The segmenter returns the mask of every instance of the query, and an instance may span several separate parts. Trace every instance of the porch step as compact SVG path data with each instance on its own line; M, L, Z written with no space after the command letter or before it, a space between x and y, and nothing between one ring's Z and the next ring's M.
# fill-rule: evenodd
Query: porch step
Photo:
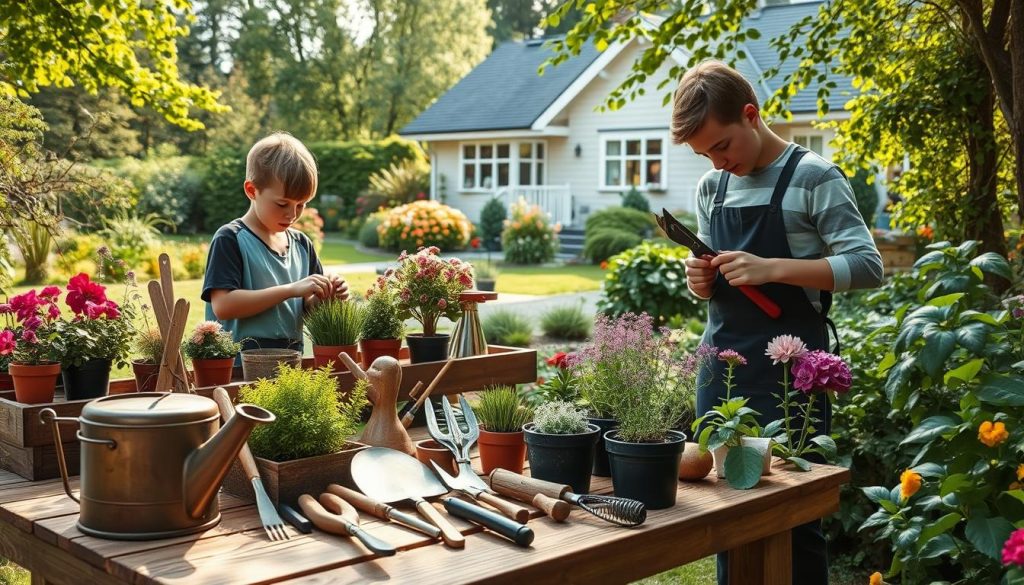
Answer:
M559 235L559 241L560 247L558 253L559 256L570 257L577 257L581 256L584 248L584 229L580 228L567 228L562 229Z

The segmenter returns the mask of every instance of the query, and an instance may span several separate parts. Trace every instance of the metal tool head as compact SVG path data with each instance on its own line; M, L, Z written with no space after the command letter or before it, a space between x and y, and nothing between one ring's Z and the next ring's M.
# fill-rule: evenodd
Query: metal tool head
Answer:
M444 494L449 491L430 470L415 458L397 450L379 447L372 447L356 453L351 462L351 471L354 482L361 491L372 498L385 503L391 503L407 499L426 498Z
M489 486L473 471L469 465L464 466L460 466L460 471L457 476L453 476L448 473L435 462L431 460L431 463L445 485L454 490L489 491Z
M427 397L424 404L425 410L425 416L427 423L429 434L435 441L444 446L458 457L458 450L451 440L451 437L447 430L448 426L446 421L446 426L445 431L441 430L437 420L436 412L433 405L431 398Z
M661 216L654 214L658 224L671 240L690 249L694 256L701 257L706 255L715 256L717 252L698 238L692 231L680 222L667 210L663 208Z

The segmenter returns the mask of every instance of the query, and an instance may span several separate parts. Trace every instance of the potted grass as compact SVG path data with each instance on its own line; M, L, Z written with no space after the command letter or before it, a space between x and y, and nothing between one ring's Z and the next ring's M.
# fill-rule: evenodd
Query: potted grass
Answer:
M619 427L604 433L615 495L640 500L650 509L660 509L675 505L678 469L686 435L673 429L683 417L696 390L698 373L709 362L715 351L703 345L691 354L673 353L674 347L666 329L657 330L650 315L627 313L617 318L599 317L595 327L594 343L583 348L574 360L582 388L595 384L599 377L604 388L616 388L614 393L605 391L601 393Z
M474 264L473 266L475 289L483 291L494 291L496 286L496 279L499 271L489 262Z
M138 392L151 392L155 390L164 348L162 336L157 329L147 328L140 331L135 338L135 352L138 357L131 362Z
M369 368L375 359L382 356L390 356L398 360L404 333L404 323L398 314L393 291L386 286L386 279L382 278L366 293L365 314L360 332L360 347L363 368Z
M360 379L342 400L337 391L337 383L329 368L310 369L281 365L275 378L262 378L253 384L242 388L237 401L260 406L274 413L277 418L273 424L259 426L261 432L250 435L249 444L271 500L276 504L295 502L302 493L320 494L330 482L351 485L350 464L353 455L367 446L351 440L360 427L360 414L367 402L366 394L368 383ZM224 484L225 491L246 498L252 498L252 486L236 462Z
M53 402L57 378L60 373L60 364L56 357L53 345L53 325L60 313L57 301L61 291L57 286L47 286L38 295L34 289L10 298L9 302L0 304L0 312L5 322L5 327L0 333L0 356L7 365L7 370L11 377L16 401L24 403L33 404Z
M313 346L314 366L318 368L331 364L335 372L346 371L337 355L343 351L355 360L357 356L357 344L365 315L364 308L352 300L342 300L335 298L330 298L319 303L304 315L304 326Z
M195 383L197 387L219 386L229 384L232 378L234 364L236 356L241 349L241 344L234 341L230 333L224 330L219 322L211 321L203 321L198 324L182 346L183 353L191 360L195 376Z
M534 411L534 420L523 427L532 477L571 486L574 493L589 494L591 475L596 445L600 429L587 421L587 412L568 402L556 401L543 404Z
M484 391L473 408L478 420L480 436L478 441L481 466L485 475L498 467L517 473L522 473L526 454L523 427L530 419L532 413L514 387L508 386L499 386Z

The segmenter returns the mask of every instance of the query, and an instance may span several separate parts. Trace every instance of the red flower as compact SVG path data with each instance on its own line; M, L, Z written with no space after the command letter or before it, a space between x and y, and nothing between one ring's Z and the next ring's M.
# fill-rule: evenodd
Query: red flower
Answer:
M558 352L546 361L547 365L556 366L560 368L565 368L567 365L566 361L568 356L567 352Z
M602 261L600 264L600 269L602 270L606 270L608 267L608 262L606 261Z
M474 237L470 242L471 247L475 249L477 249L480 247L481 241L479 237Z
M0 356L6 355L10 355L16 347L14 332L5 328L0 334Z
M88 301L99 305L108 302L105 293L105 288L100 284L91 282L85 273L81 273L69 279L66 302L75 314L80 315L86 311Z

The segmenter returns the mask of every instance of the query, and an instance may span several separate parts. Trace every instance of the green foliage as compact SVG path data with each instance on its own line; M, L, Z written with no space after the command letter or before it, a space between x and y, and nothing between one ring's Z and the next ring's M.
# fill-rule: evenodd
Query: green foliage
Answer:
M529 345L533 336L533 326L528 318L510 310L500 309L489 313L482 319L482 325L485 338L490 343L519 347L525 347Z
M365 309L365 316L360 333L360 339L401 339L404 332L404 324L399 315L393 292L386 290L372 289L367 293Z
M364 308L353 300L341 300L333 298L323 300L305 314L302 322L313 345L332 346L351 345L357 342L366 317Z
M121 366L125 365L130 349L133 333L132 324L129 318L108 319L104 317L94 319L84 318L71 320L62 319L55 322L50 332L55 334L50 342L53 346L54 355L63 366L80 366L90 359L104 359L111 360Z
M870 170L861 168L850 179L850 183L854 193L856 205L865 223L869 228L873 226L876 212L879 201L879 195L873 183L869 183L868 179L873 176Z
M622 195L622 206L626 208L638 210L645 213L650 213L650 204L646 197L639 192L634 186Z
M358 239L361 245L368 248L378 248L380 245L378 230L378 226L383 222L383 214L376 213L369 216L363 224L359 232Z
M645 239L641 236L621 229L611 228L602 228L594 230L587 230L585 237L583 256L595 264L605 261L611 257L637 246Z
M415 318L422 326L425 337L435 335L438 321L442 315L455 322L461 314L460 295L472 285L471 266L455 258L447 259L439 257L437 247L423 248L415 254L408 255L404 252L400 255L398 268L390 270L377 284L377 288L393 291L395 295L394 299L401 319Z
M202 177L193 157L177 156L160 156L152 153L146 159L125 158L108 161L102 165L116 175L129 181L132 186L132 197L138 201L137 208L138 213L145 215L153 214L169 222L164 227L167 232L176 228L182 231L190 231L193 212L200 193Z
M357 380L353 388L343 400L339 400L337 384L328 366L314 371L282 365L275 379L260 378L255 384L242 387L238 401L263 407L276 415L276 422L255 427L249 440L254 455L276 461L286 461L329 454L340 450L359 428L360 413L368 403L366 397L367 381Z
M479 235L483 243L483 247L488 250L496 251L501 249L501 234L503 230L504 223L507 217L507 211L501 199L495 197L490 199L484 206L481 211L479 230Z
M482 429L491 432L517 432L522 430L522 426L531 420L532 414L515 388L511 386L500 386L483 391L473 409Z
M123 280L127 271L145 265L152 250L160 244L158 226L164 225L167 221L153 215L143 216L126 213L104 219L104 227L99 233L110 249L110 254L100 254L104 261L102 268L102 277L109 282Z
M542 314L540 321L541 330L545 336L576 341L583 341L590 335L592 318L584 314L581 304L554 307Z
M570 402L558 401L552 401L537 407L534 413L534 430L539 433L550 434L580 434L588 431L587 411L578 408Z
M619 315L629 312L646 312L654 317L657 323L664 323L673 316L699 317L703 315L704 305L696 300L687 291L684 260L690 254L684 248L657 243L645 242L609 259L609 266L603 288L603 294L598 303L598 310L609 315Z
M651 213L627 207L611 206L594 212L587 219L585 226L586 232L611 229L621 230L641 236L648 237L653 231L656 225Z
M197 162L202 178L200 195L197 204L198 231L212 233L229 222L242 216L249 209L249 202L242 189L245 178L245 152L224 148L213 150ZM320 190L324 190L322 178Z
M193 360L198 359L221 359L236 356L241 350L241 344L234 342L230 332L224 331L220 323L213 321L205 321L198 324L182 345L182 350L185 356Z
M501 237L506 262L516 264L539 264L553 260L558 244L557 229L550 225L546 214L537 206L528 204L522 199L510 207L511 217L506 220Z
M38 284L46 282L49 274L49 256L53 243L53 238L48 228L34 221L29 221L19 230L14 231L13 235L20 251L25 268L25 277L22 284Z
M371 193L392 201L400 203L408 203L414 201L420 196L425 196L425 192L428 188L429 172L429 166L422 156L417 156L394 163L387 168L378 171L369 177L369 189Z
M164 348L163 340L159 330L150 328L144 328L137 333L134 339L134 352L138 359L150 364L157 364L161 362Z
M755 448L741 446L741 436L757 436L761 433L756 417L759 413L746 405L748 398L731 398L711 410L693 422L691 428L695 432L699 431L698 444L703 451L711 451L727 445L730 449L725 464L726 468L725 472L726 478L730 485L738 489L748 489L755 486L761 475L762 458ZM746 464L752 457L751 452L757 457L756 474L749 472L753 466ZM730 468L729 459L733 460L734 473L729 474Z

